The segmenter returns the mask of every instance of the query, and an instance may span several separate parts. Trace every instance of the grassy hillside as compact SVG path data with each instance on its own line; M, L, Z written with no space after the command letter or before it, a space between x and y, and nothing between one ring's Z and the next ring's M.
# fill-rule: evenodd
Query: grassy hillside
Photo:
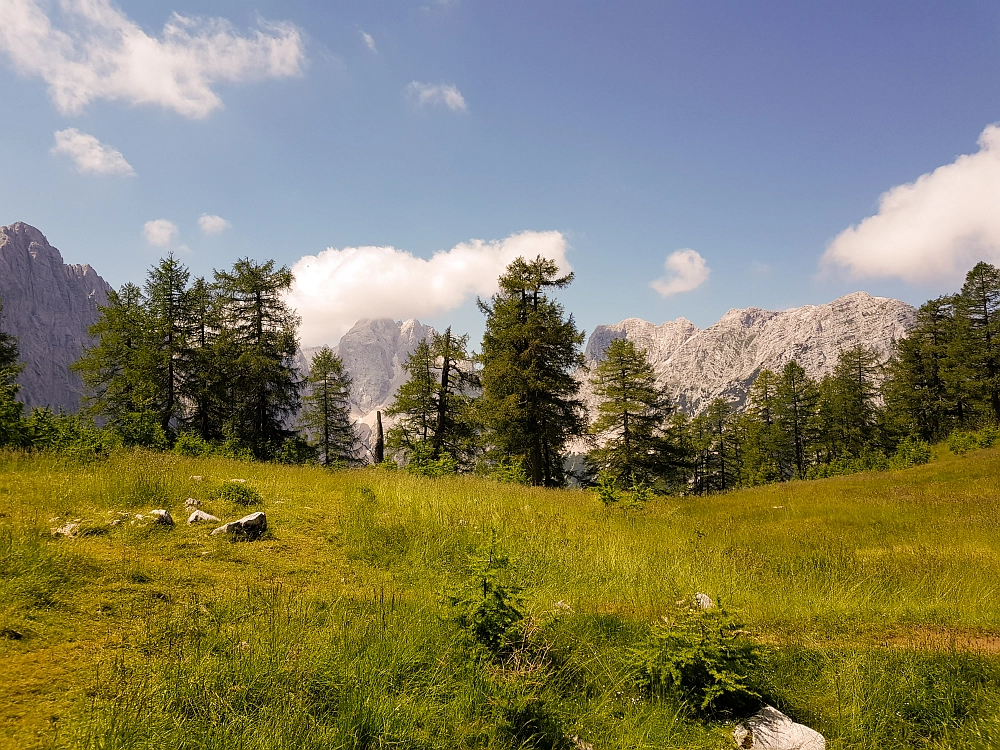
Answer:
M52 457L0 454L0 748L92 748L571 747L573 735L597 748L727 748L737 712L700 713L668 691L644 689L635 679L636 654L648 648L651 623L676 619L694 592L705 592L739 616L760 657L748 667L747 684L766 701L827 735L830 748L1000 747L1000 451L989 450L902 471L776 485L714 497L659 500L643 509L606 509L588 492L530 489L469 478L427 480L382 470L343 472L128 452L86 466ZM492 661L471 647L449 602L474 596L489 556L510 561L498 574L511 591L522 585L526 611L521 646ZM264 509L271 530L256 542L209 536L212 525L185 525L184 500L192 496L223 521ZM244 479L263 499L250 509L214 496L232 478ZM162 506L179 522L167 529L133 518ZM82 524L75 538L53 538L51 530L70 520Z

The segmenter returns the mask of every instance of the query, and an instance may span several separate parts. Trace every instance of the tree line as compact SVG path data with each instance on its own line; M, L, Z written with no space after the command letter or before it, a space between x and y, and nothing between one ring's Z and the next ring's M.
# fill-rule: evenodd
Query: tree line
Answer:
M39 409L26 416L16 398L19 366L15 338L0 333L0 444L48 446L71 437L164 449L193 454L214 452L263 460L314 461L341 468L382 461L420 473L484 472L500 478L543 486L563 486L569 479L567 449L586 444L585 463L576 478L595 485L608 501L648 493L708 493L767 483L922 462L929 457L928 445L957 431L1000 426L1000 271L986 262L974 266L960 292L928 301L918 310L917 324L886 361L862 345L841 352L832 372L817 381L792 360L778 372L760 371L743 405L716 398L694 418L681 412L658 380L646 352L627 339L615 339L591 371L584 370L583 333L554 296L574 280L548 258L515 259L500 277L497 294L477 304L487 320L479 354L470 353L468 337L447 330L419 343L404 365L408 376L386 413L392 424L383 442L380 423L374 444L362 443L350 412L351 379L339 357L328 347L319 351L306 374L296 367L298 317L283 300L293 280L289 268L243 259L209 279L197 278L172 256L151 269L143 286L128 283L110 296L91 332L95 342L74 366L86 385L83 417L62 417ZM598 398L597 414L589 415L581 398L581 372Z

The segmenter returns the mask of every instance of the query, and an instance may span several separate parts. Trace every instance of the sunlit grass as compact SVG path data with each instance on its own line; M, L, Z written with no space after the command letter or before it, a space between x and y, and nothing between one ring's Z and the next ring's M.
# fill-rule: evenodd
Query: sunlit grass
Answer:
M661 499L640 510L607 509L589 492L530 489L468 477L430 480L382 470L344 472L128 452L85 465L50 456L0 454L0 735L0 747L515 747L526 739L515 730L524 682L469 662L448 616L445 596L468 579L472 559L491 546L507 555L552 648L553 672L525 710L543 710L562 738L577 734L598 747L730 747L726 722L699 722L670 700L651 700L634 692L625 669L628 649L641 643L647 624L700 590L739 614L766 655L754 679L764 697L828 735L831 748L998 747L1000 649L1000 452L989 450L901 471L784 484L710 497ZM212 526L185 524L188 496L225 522L257 509L219 498L219 488L233 478L260 492L271 530L254 543L209 536ZM169 509L178 525L169 529L135 520L155 508ZM54 538L50 531L68 522L80 524L76 538ZM543 731L536 747L559 745Z

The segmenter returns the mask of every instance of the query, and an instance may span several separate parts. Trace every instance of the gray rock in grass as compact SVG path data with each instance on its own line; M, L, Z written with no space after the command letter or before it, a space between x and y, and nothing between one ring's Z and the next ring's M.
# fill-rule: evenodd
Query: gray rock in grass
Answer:
M826 744L823 735L804 725L797 723L773 707L765 706L756 714L735 728L733 734L737 747L743 750L825 750Z
M156 509L149 512L154 519L154 523L170 526L174 526L174 521L168 511L164 509Z
M706 594L699 592L694 595L694 600L698 607L704 610L712 609L715 605L714 601Z
M220 519L212 515L200 510L196 510L188 517L187 523L191 524L199 522L212 522L216 523L220 522Z
M71 537L75 536L80 524L78 523L69 522L58 528L52 529L53 536L60 536Z
M202 505L201 501L194 498L188 497L185 502L185 508L196 508Z
M238 520L227 523L212 531L212 536L223 534L239 534L254 538L258 537L266 531L267 527L267 521L264 513L258 511L242 518Z

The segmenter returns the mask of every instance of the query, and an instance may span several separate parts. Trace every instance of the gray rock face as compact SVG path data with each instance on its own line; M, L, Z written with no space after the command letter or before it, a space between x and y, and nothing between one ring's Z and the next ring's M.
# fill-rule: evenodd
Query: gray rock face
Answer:
M156 509L151 511L149 515L153 517L155 523L170 526L174 526L174 520L168 511L164 509Z
M105 304L111 287L88 265L66 265L58 250L50 245L40 231L26 224L20 222L0 228L0 298L3 302L3 316L0 320L0 329L18 337L21 360L27 364L19 379L22 388L18 396L27 406L46 406L71 412L79 410L83 388L80 378L69 370L69 365L79 358L85 345L91 342L86 330L98 319L97 306Z
M737 746L743 750L825 750L826 744L823 735L804 725L796 723L774 707L766 706L748 720L734 729L733 736Z
M217 528L210 533L213 536L224 534L237 534L246 536L252 538L258 537L266 531L267 527L266 515L262 512L255 512L238 520L227 523Z
M358 321L341 339L337 347L331 347L342 359L346 369L353 379L351 395L352 416L361 420L361 431L365 436L374 423L376 411L386 409L398 389L408 379L403 364L419 343L435 333L434 329L415 320L399 321L388 319L367 319ZM312 359L321 347L307 347L300 350L297 362L301 371L307 373Z
M200 510L194 510L189 517L187 521L188 525L200 522L207 522L218 523L220 519L212 515Z
M822 305L810 305L779 312L757 309L731 310L711 327L701 330L683 318L657 326L633 317L614 325L596 327L588 342L586 357L591 365L598 361L612 340L626 337L648 351L659 380L673 396L681 409L690 414L697 413L717 397L725 397L738 408L745 403L749 387L762 369L780 370L789 360L796 360L811 377L820 377L832 371L840 351L864 343L888 357L895 342L904 337L915 322L916 309L901 301L857 292ZM592 409L596 408L596 399L586 384L582 393Z

